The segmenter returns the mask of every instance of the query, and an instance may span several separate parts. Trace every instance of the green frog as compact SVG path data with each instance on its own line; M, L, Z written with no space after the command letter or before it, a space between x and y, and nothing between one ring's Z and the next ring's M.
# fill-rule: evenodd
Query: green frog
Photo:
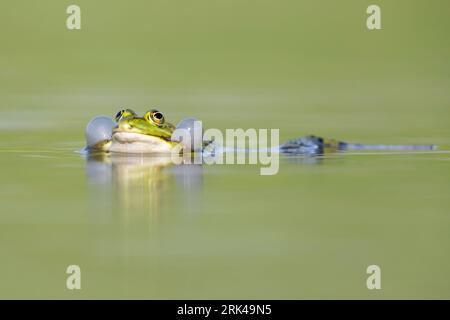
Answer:
M87 150L91 152L107 152L130 153L170 153L174 147L180 143L170 140L175 129L174 125L166 121L164 115L155 109L146 112L143 116L138 116L132 109L123 109L118 112L115 117L115 122L110 121L109 118L103 117L94 118L88 125L86 129L87 146Z
M87 151L92 153L97 152L130 153L145 153L166 154L171 153L175 149L202 152L205 147L213 145L212 141L203 141L202 135L196 138L194 124L198 120L194 118L186 118L176 126L166 120L164 114L155 109L145 112L143 116L139 116L132 109L122 109L115 115L115 121L108 117L102 116L93 118L87 126L86 131ZM313 135L309 135L288 141L283 144L271 148L271 152L277 152L288 155L320 155L325 153L346 150L431 150L437 147L433 145L407 145L361 144L349 143L332 139L326 139ZM191 139L187 148L181 140L174 139L174 133L176 129L186 129ZM195 146L200 146L200 150L191 148L191 144ZM220 152L228 152L223 147ZM217 146L213 150L217 151Z

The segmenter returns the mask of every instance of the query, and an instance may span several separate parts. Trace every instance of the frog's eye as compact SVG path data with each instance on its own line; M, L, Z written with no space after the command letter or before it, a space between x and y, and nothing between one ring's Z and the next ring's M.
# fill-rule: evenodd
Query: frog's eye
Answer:
M157 110L152 110L148 112L147 112L144 117L149 121L154 123L157 125L161 125L165 122L163 114Z
M158 124L163 124L164 122L164 117L162 113L158 111L157 111L151 114L151 116L153 121Z
M116 114L115 118L116 122L119 122L122 117L123 114L125 110L121 110Z
M123 109L118 112L115 117L116 122L118 122L122 119L126 117L135 116L136 116L136 114L133 110L129 109Z

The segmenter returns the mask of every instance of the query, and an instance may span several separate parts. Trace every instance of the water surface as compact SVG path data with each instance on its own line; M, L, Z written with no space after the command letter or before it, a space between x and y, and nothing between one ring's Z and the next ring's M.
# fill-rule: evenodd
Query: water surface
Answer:
M66 7L73 2L46 0L33 3L2 1L0 13L0 298L359 298L450 298L450 183L450 55L448 1L377 0L382 10L382 30L368 32L365 23L368 0L322 1L158 1L115 2L78 0L82 13L82 30L70 31L65 28ZM278 175L259 176L259 167L239 165L170 166L156 158L87 159L75 151L84 147L84 128L93 115L113 115L124 106L142 113L156 105L172 123L193 115L202 120L207 128L279 128L281 141L310 133L351 142L395 144L438 144L441 148L436 152L408 153L344 153L318 158L282 158ZM65 268L74 263L82 269L82 291L67 291ZM382 291L366 289L366 268L375 263L382 269Z

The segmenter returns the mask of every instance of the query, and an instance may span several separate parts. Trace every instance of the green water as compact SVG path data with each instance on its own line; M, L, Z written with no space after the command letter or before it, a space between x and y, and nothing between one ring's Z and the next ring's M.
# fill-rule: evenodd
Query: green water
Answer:
M72 1L4 2L0 3L0 298L365 298L450 298L450 183L450 55L448 1L376 1L382 8L382 30L368 31L365 26L366 8L372 1L138 1L80 1L83 29L71 32L65 28L65 9ZM164 166L154 158L113 159L105 162L86 159L76 151L84 147L84 127L95 114L113 115L124 105L141 113L156 105L172 123L193 115L203 120L204 126L218 128L279 128L281 141L310 133L361 143L436 144L442 147L436 152L410 153L356 153L338 154L316 159L282 158L278 175L261 177L258 165ZM66 290L66 267L75 263L82 269L82 290ZM368 290L366 268L374 263L382 269L382 290Z

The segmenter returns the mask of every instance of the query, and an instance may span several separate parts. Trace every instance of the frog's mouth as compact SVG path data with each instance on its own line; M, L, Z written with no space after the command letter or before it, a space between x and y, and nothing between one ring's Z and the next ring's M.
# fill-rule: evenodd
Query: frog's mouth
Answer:
M167 153L171 151L174 143L161 137L144 134L140 133L119 131L114 131L112 138L112 143L110 151L115 152L140 153Z
M171 141L162 137L154 136L142 133L133 132L121 131L114 131L112 136L113 140L122 143L148 142L152 142L156 140L160 140L162 142L166 142Z

